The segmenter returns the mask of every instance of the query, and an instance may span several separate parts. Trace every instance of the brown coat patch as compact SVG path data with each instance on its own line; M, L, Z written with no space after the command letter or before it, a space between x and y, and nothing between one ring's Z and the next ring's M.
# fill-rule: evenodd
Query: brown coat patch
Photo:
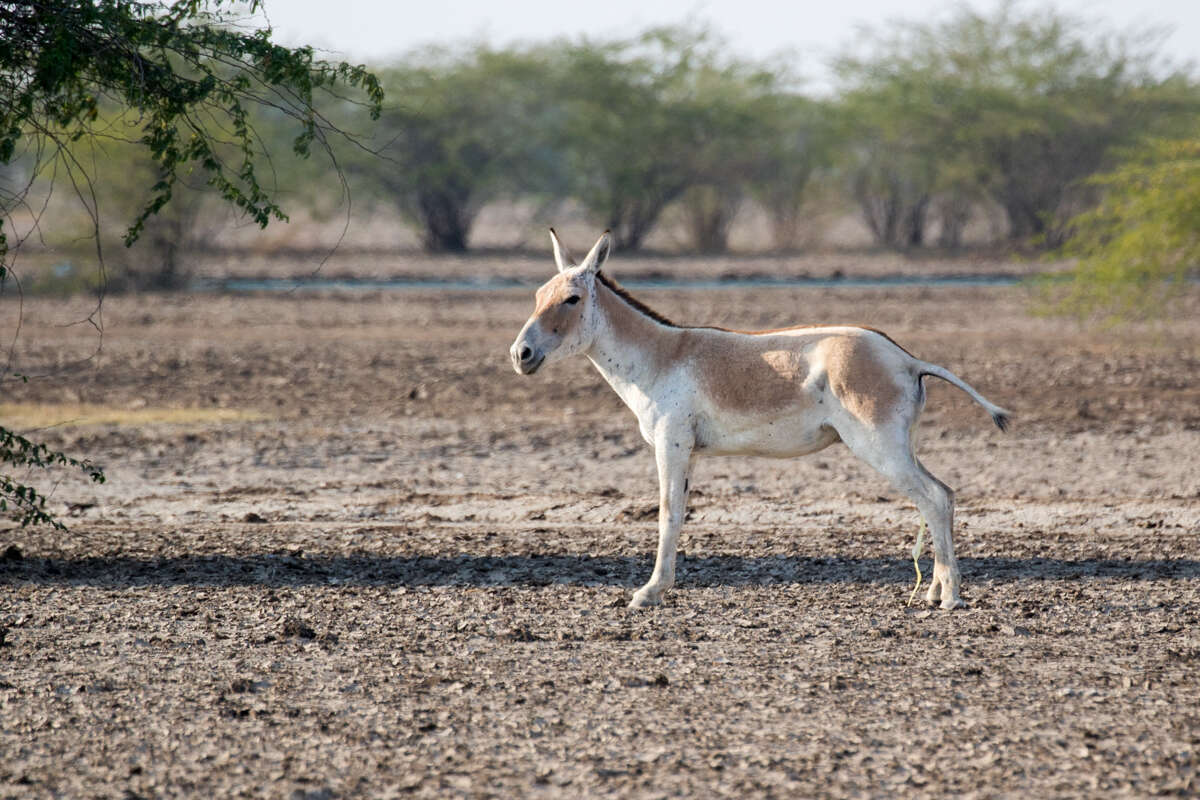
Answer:
M773 349L763 351L763 342L737 335L710 334L693 343L698 352L694 362L700 387L720 409L746 414L770 414L797 409L797 403L804 403L803 385L808 375L809 365L803 354L792 349ZM690 329L696 334L700 329Z
M888 369L877 347L868 339L858 336L833 336L822 342L817 351L824 364L833 393L851 413L871 426L883 420L896 406L903 394L903 389L896 375Z
M904 388L887 366L884 341L908 353L884 333L860 326L802 325L768 331L745 332L711 327L680 327L647 308L610 280L603 277L597 284L611 291L598 291L597 296L616 336L636 343L646 352L648 368L659 375L681 360L690 358L700 388L719 409L752 416L799 412L816 402L804 386L814 362L824 368L833 392L850 412L870 425L884 419L902 397ZM826 334L818 330L833 327L850 327L864 333ZM796 333L812 329L813 336Z

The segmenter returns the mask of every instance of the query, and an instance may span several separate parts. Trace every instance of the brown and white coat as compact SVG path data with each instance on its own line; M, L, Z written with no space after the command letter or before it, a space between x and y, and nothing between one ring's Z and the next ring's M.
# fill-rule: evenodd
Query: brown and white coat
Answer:
M809 326L754 332L674 325L636 300L600 270L612 249L607 232L576 267L552 230L551 237L559 273L537 291L535 310L509 351L516 371L529 375L546 363L583 352L636 415L643 438L654 447L660 484L659 543L652 578L632 596L631 607L657 604L674 583L676 546L684 515L692 463L696 455L746 455L789 457L815 452L839 441L888 479L914 502L932 532L935 566L926 600L947 609L961 606L960 577L952 542L954 493L922 466L913 452L911 432L924 406L923 376L931 375L953 383L985 408L1003 431L1009 415L944 368L915 358L880 331L854 326Z

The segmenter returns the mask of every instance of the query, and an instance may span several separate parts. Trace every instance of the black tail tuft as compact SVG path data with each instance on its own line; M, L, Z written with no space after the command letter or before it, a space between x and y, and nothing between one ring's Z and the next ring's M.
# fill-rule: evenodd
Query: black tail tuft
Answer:
M1007 432L1010 424L1010 416L1004 412L997 412L992 415L994 423L1003 432Z

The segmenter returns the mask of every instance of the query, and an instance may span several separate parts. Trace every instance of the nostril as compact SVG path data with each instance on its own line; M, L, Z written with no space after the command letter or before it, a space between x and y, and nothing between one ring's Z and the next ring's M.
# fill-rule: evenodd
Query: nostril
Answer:
M527 346L521 349L519 356L522 362L528 361L532 356L532 350Z

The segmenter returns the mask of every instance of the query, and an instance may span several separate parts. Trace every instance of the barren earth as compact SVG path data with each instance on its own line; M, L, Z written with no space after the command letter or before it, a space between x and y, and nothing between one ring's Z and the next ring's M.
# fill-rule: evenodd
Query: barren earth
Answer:
M959 391L931 379L918 450L925 464L958 492L956 540L968 609L948 613L911 604L916 509L839 445L801 460L699 460L675 587L661 608L632 612L625 605L652 568L657 494L653 461L631 415L583 358L522 378L511 371L506 349L532 307L531 290L112 297L104 301L102 349L93 326L68 324L89 314L89 300L25 300L12 366L32 379L0 395L0 421L106 466L105 486L55 474L51 504L70 532L0 526L0 797L895 797L1196 796L1200 787L1200 304L1195 297L1164 324L1095 330L1031 315L1023 288L654 290L637 294L679 321L751 329L817 321L878 326L921 357L947 366L1015 415L1006 435ZM14 332L17 304L0 303L6 338Z

